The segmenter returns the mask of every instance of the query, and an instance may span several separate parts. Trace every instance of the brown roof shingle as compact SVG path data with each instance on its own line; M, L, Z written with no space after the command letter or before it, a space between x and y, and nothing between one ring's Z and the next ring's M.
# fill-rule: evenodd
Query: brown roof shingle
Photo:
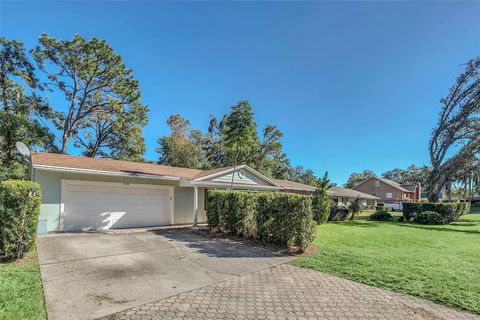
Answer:
M103 171L118 172L136 174L145 174L163 176L171 176L178 177L190 180L203 172L202 170L167 166L150 163L142 163L108 159L100 158L93 158L40 152L32 155L32 161L34 165L43 165L61 167L80 169L98 170Z
M380 200L380 198L361 192L352 189L335 187L332 187L328 190L328 194L331 196L336 197L355 198L359 197L360 199L375 200Z
M287 180L275 179L273 179L276 183L282 187L282 188L290 190L307 191L312 192L316 190L316 187L300 183Z

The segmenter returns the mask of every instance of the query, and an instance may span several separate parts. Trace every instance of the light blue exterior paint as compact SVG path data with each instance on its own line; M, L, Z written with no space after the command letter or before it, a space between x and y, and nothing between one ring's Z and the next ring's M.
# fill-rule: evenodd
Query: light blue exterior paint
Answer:
M57 172L35 169L34 174L34 180L38 182L42 189L42 199L39 219L42 225L46 223L46 230L49 232L59 231L59 222L61 203L61 180L64 179L105 182L157 185L165 185L174 186L174 224L188 224L193 222L193 187L178 187L178 181L161 180L144 178L125 177L102 175ZM204 207L204 198L205 188L199 188L198 218L200 223L206 223L206 213Z

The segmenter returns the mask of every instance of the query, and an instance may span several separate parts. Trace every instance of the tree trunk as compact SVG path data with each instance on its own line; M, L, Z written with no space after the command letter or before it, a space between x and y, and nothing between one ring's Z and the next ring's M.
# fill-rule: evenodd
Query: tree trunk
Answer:
M230 190L233 190L234 177L237 164L238 158L239 149L238 146L238 142L236 145L236 153L234 165L233 170L231 183Z
M70 139L70 135L66 133L62 135L62 143L61 154L67 154L67 147L69 143Z
M448 194L448 201L451 202L452 202L452 182L448 182L447 186Z

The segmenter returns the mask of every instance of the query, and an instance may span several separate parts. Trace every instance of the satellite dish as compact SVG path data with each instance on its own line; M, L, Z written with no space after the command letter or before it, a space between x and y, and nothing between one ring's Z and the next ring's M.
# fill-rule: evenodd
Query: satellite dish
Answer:
M17 141L16 144L16 148L19 153L23 156L27 158L29 158L31 154L29 149L26 144L22 143L24 142Z
M16 148L17 150L23 157L28 163L28 176L31 181L32 179L32 167L31 154L30 150L27 145L22 142L18 141L16 143Z

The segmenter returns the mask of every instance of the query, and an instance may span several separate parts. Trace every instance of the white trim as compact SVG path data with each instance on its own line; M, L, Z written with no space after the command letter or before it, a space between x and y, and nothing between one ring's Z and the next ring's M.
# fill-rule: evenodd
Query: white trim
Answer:
M216 172L212 174L195 179L192 181L202 181L217 177L234 171L238 171L242 169L244 169L255 175L261 179L277 187L281 187L281 186L271 179L265 176L247 165L243 164L245 165L241 165L234 168L229 168L225 170Z
M70 182L78 184L88 185L94 184L102 186L113 186L124 185L130 187L140 187L145 188L158 189L169 190L169 194L170 204L169 206L170 210L170 225L174 225L174 192L175 186L160 185L142 184L134 184L118 182L107 182L87 180L64 179L60 179L61 184L60 195L61 200L60 203L59 228L57 229L60 231L64 231L65 208L64 199L64 191L65 185Z
M89 174L93 174L115 176L134 177L141 178L145 178L163 180L171 180L178 181L182 179L180 177L156 175L152 174L134 173L121 172L90 169L75 168L69 167L52 166L46 165L40 165L36 164L38 165L33 165L33 168L38 170L60 172L68 172Z
M225 188L230 189L231 185L231 184L224 183L210 182L191 182L193 183L186 184L180 185L182 186L187 187L191 187L198 186L196 187L215 188ZM262 190L283 190L283 188L281 187L272 186L268 186L249 184L234 184L232 189L240 189L251 190L255 189Z

